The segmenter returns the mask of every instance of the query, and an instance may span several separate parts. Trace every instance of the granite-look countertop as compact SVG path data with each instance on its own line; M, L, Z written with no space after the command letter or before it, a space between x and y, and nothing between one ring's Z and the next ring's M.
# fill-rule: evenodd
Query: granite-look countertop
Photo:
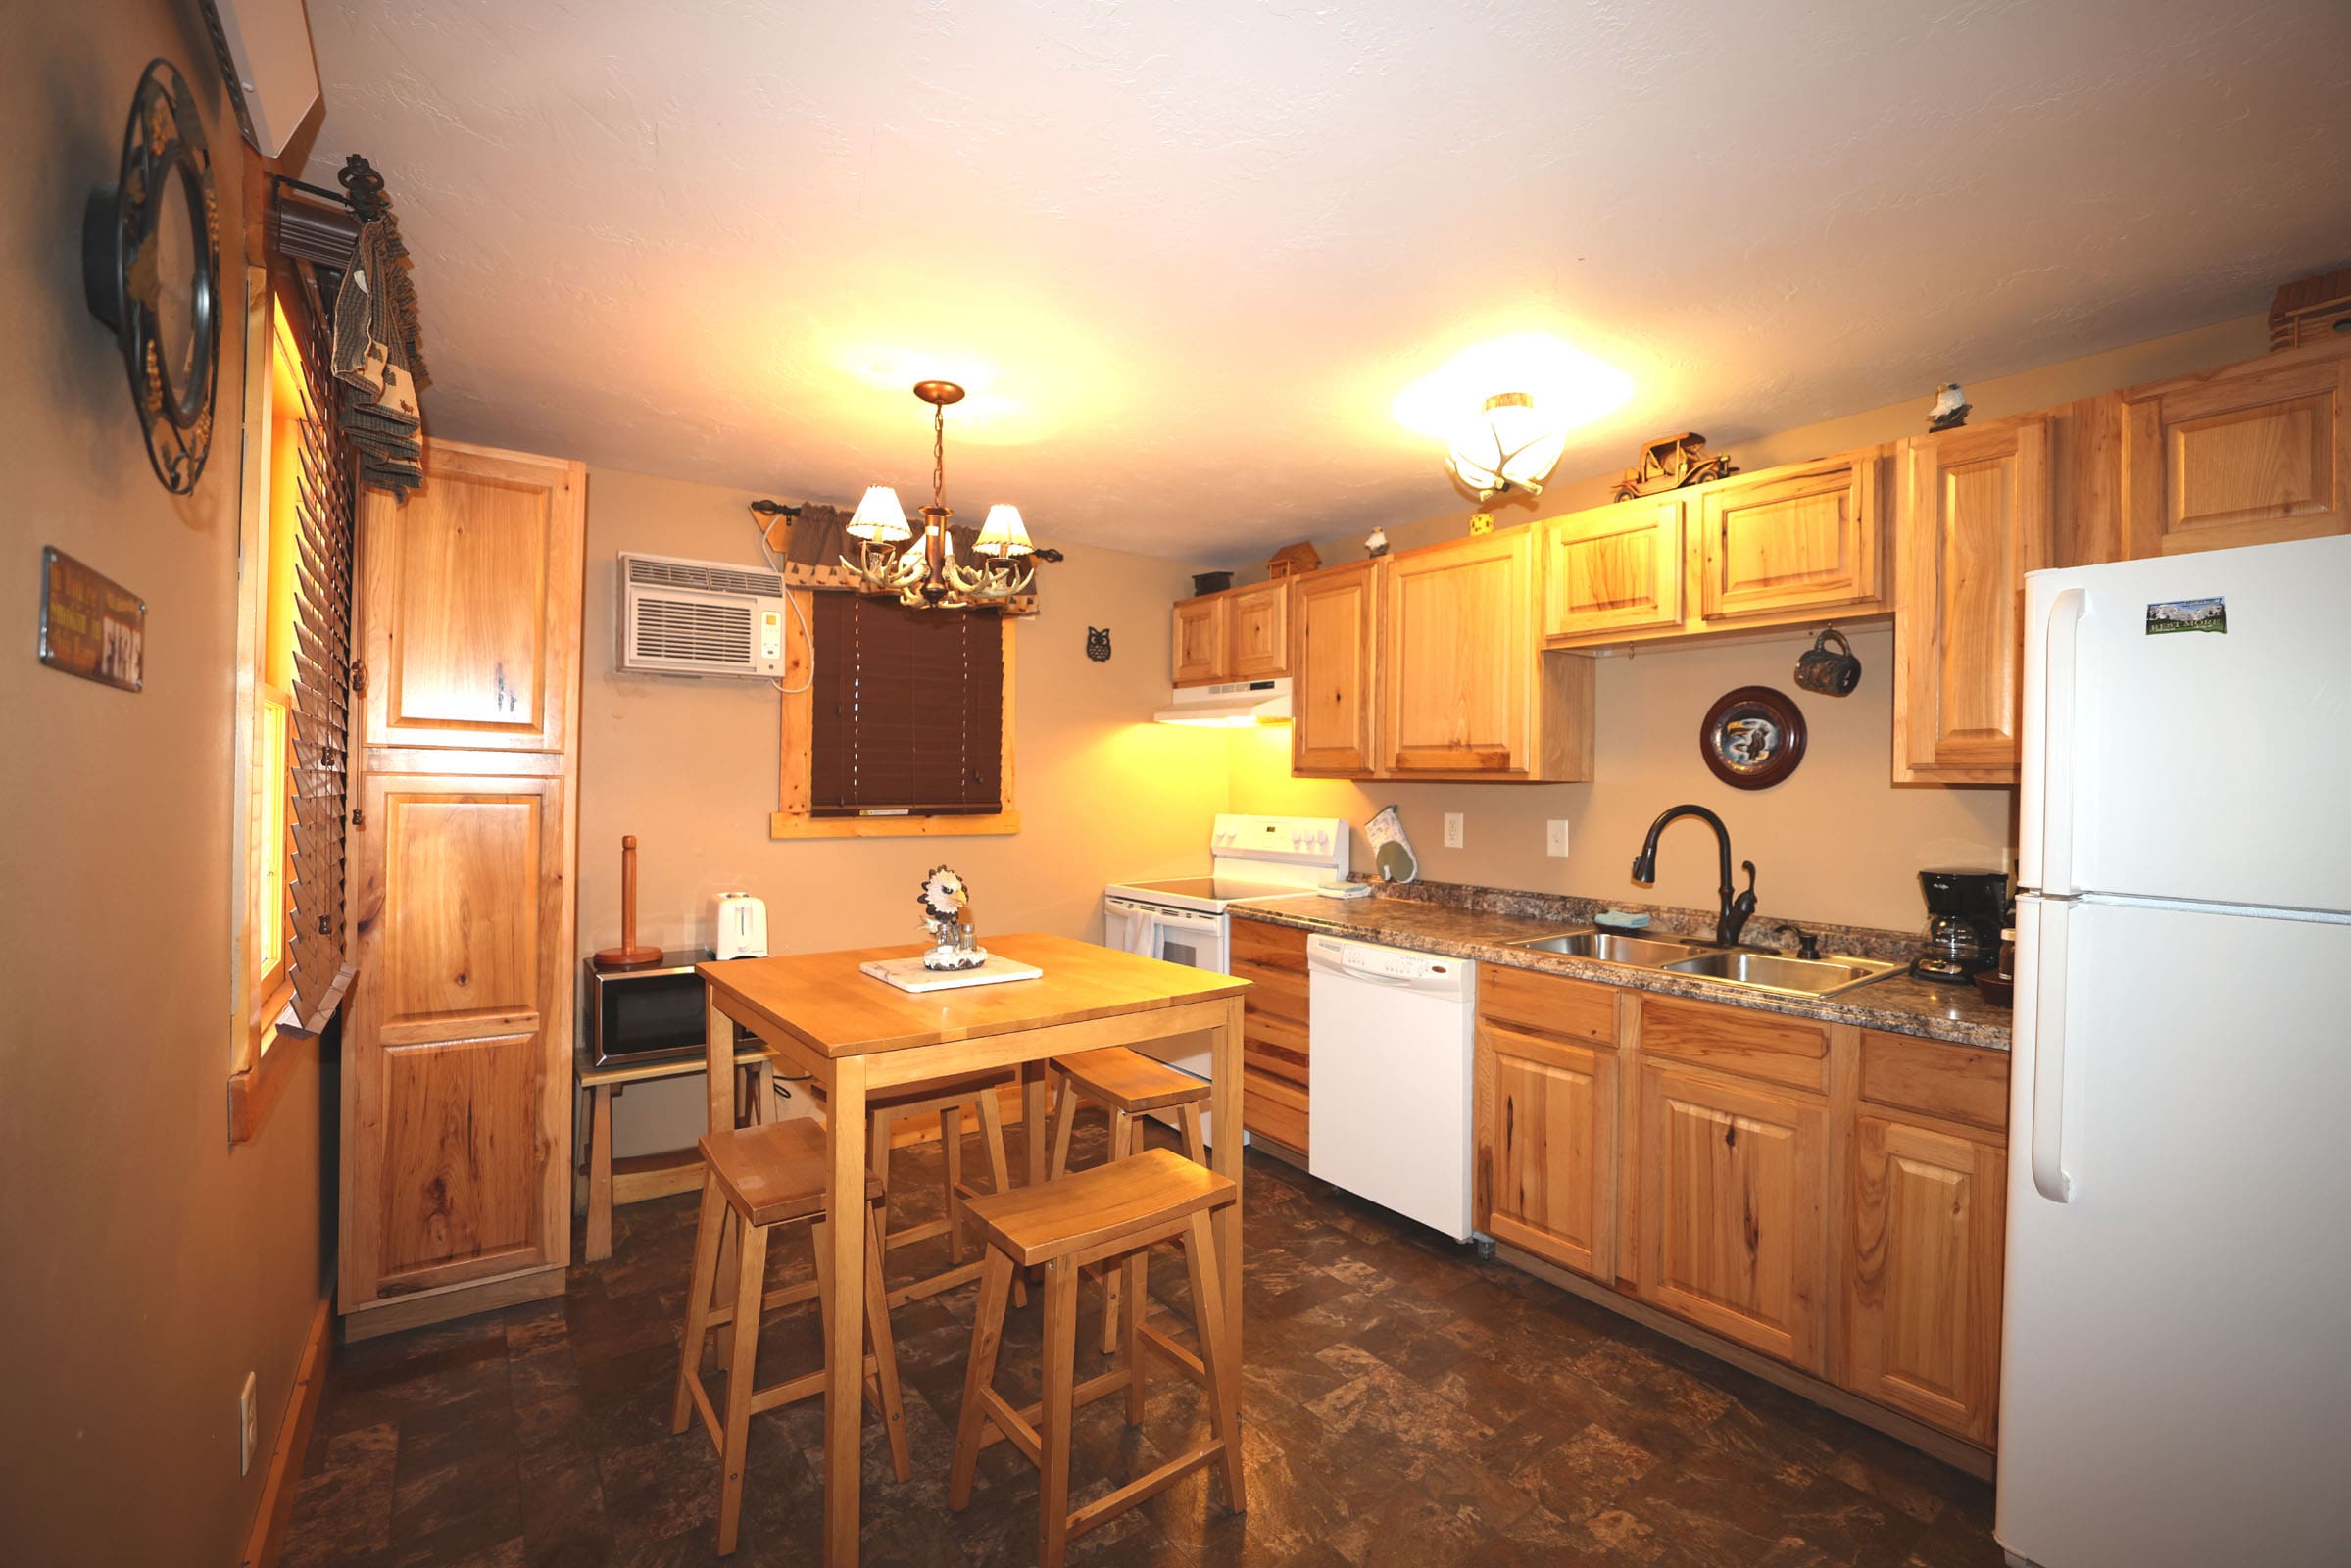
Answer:
M1899 973L1828 999L1788 996L1703 978L1503 946L1509 942L1554 934L1565 921L1494 911L1424 899L1378 895L1349 901L1307 894L1237 902L1229 907L1235 916L1404 948L1619 986L2006 1052L2010 1047L2011 1009L1987 1003L1973 987L1939 986ZM1833 935L1824 934L1824 950L1838 951Z

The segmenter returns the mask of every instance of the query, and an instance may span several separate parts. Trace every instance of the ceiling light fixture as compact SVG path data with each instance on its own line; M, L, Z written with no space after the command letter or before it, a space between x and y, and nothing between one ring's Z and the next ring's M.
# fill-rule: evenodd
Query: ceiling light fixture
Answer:
M1549 332L1524 332L1470 345L1396 394L1391 415L1409 430L1446 442L1449 471L1484 502L1508 493L1537 494L1562 457L1567 433L1612 415L1630 400L1633 385L1626 373Z
M1534 394L1512 390L1486 397L1478 419L1455 432L1450 442L1446 464L1454 476L1483 502L1516 490L1536 497L1564 453L1565 427L1539 408Z
M947 519L954 514L944 502L944 408L964 398L964 387L945 380L923 380L913 386L914 395L934 408L933 502L919 509L924 521L921 537L916 539L893 487L869 486L846 529L858 543L858 559L841 561L870 591L893 594L904 604L917 609L963 609L1000 605L1026 590L1034 580L1034 566L1021 567L1021 558L1058 559L1052 554L1035 551L1016 506L994 504L971 549L978 559L968 566L958 564Z

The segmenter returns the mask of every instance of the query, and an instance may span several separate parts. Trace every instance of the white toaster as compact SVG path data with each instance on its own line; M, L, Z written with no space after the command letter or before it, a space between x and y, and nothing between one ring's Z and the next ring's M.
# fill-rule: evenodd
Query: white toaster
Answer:
M712 947L715 958L721 960L743 957L763 957L768 956L766 911L763 900L741 891L717 894L714 937Z

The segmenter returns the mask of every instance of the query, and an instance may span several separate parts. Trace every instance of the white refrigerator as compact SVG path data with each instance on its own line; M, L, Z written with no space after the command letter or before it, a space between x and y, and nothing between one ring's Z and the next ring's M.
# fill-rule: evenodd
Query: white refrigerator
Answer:
M2347 1564L2351 1545L2351 538L2330 538L2033 573L2027 578L2018 933L1996 1535L2010 1561L2058 1568Z

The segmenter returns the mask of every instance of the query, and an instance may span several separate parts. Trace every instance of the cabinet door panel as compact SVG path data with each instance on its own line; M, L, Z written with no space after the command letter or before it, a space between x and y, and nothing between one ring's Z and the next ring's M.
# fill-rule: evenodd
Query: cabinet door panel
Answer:
M1875 599L1878 594L1878 459L1866 455L1724 482L1705 491L1700 504L1701 616L1709 620L1841 606Z
M377 489L364 489L360 514L361 577L356 607L366 684L361 706L363 746L555 752L565 750L576 684L583 543L584 471L578 464L427 441L422 460L427 482L402 505Z
M1316 572L1293 581L1291 613L1294 619L1292 759L1294 772L1368 775L1374 766L1376 712L1376 637L1384 563L1370 562Z
M1649 1062L1642 1067L1640 1107L1641 1295L1655 1304L1740 1343L1815 1373L1824 1371L1826 1114L1822 1105L1773 1094L1740 1090Z
M352 929L358 933L360 968L346 1003L345 1171L340 1284L344 1307L484 1276L567 1260L568 1186L561 1152L569 1147L570 971L565 780L548 777L490 778L376 774L361 786L365 827L353 831Z
M1895 750L1898 781L2015 782L2019 762L2022 661L2021 609L2024 573L2048 564L2051 499L2047 419L2035 417L1914 442L1905 450L1906 477L1897 523L1897 577Z
M1236 681L1277 678L1290 672L1288 620L1289 579L1283 579L1232 591L1227 609L1227 673Z
M1479 1025L1479 1119L1475 1207L1477 1224L1490 1235L1568 1268L1604 1280L1613 1278L1617 1098L1615 1053L1542 1039L1494 1025Z
M1172 684L1179 686L1216 683L1227 678L1225 637L1226 598L1220 594L1180 602L1173 609L1172 649Z
M1392 559L1384 600L1381 672L1384 763L1397 773L1509 773L1529 770L1529 690L1537 664L1530 587L1533 529L1517 528Z
M2134 557L2229 547L2351 532L2351 487L2342 466L2351 423L2346 408L2351 360L2298 357L2297 364L2238 366L2124 395L2126 546Z
M1849 1344L1844 1386L1920 1419L1988 1446L1996 1431L2006 1163L2001 1147L1864 1115L1856 1123L1850 1196L1851 1231L1845 1280Z
M1646 498L1542 523L1543 565L1543 636L1553 642L1583 641L1611 633L1680 625L1683 618L1684 552L1684 500Z

